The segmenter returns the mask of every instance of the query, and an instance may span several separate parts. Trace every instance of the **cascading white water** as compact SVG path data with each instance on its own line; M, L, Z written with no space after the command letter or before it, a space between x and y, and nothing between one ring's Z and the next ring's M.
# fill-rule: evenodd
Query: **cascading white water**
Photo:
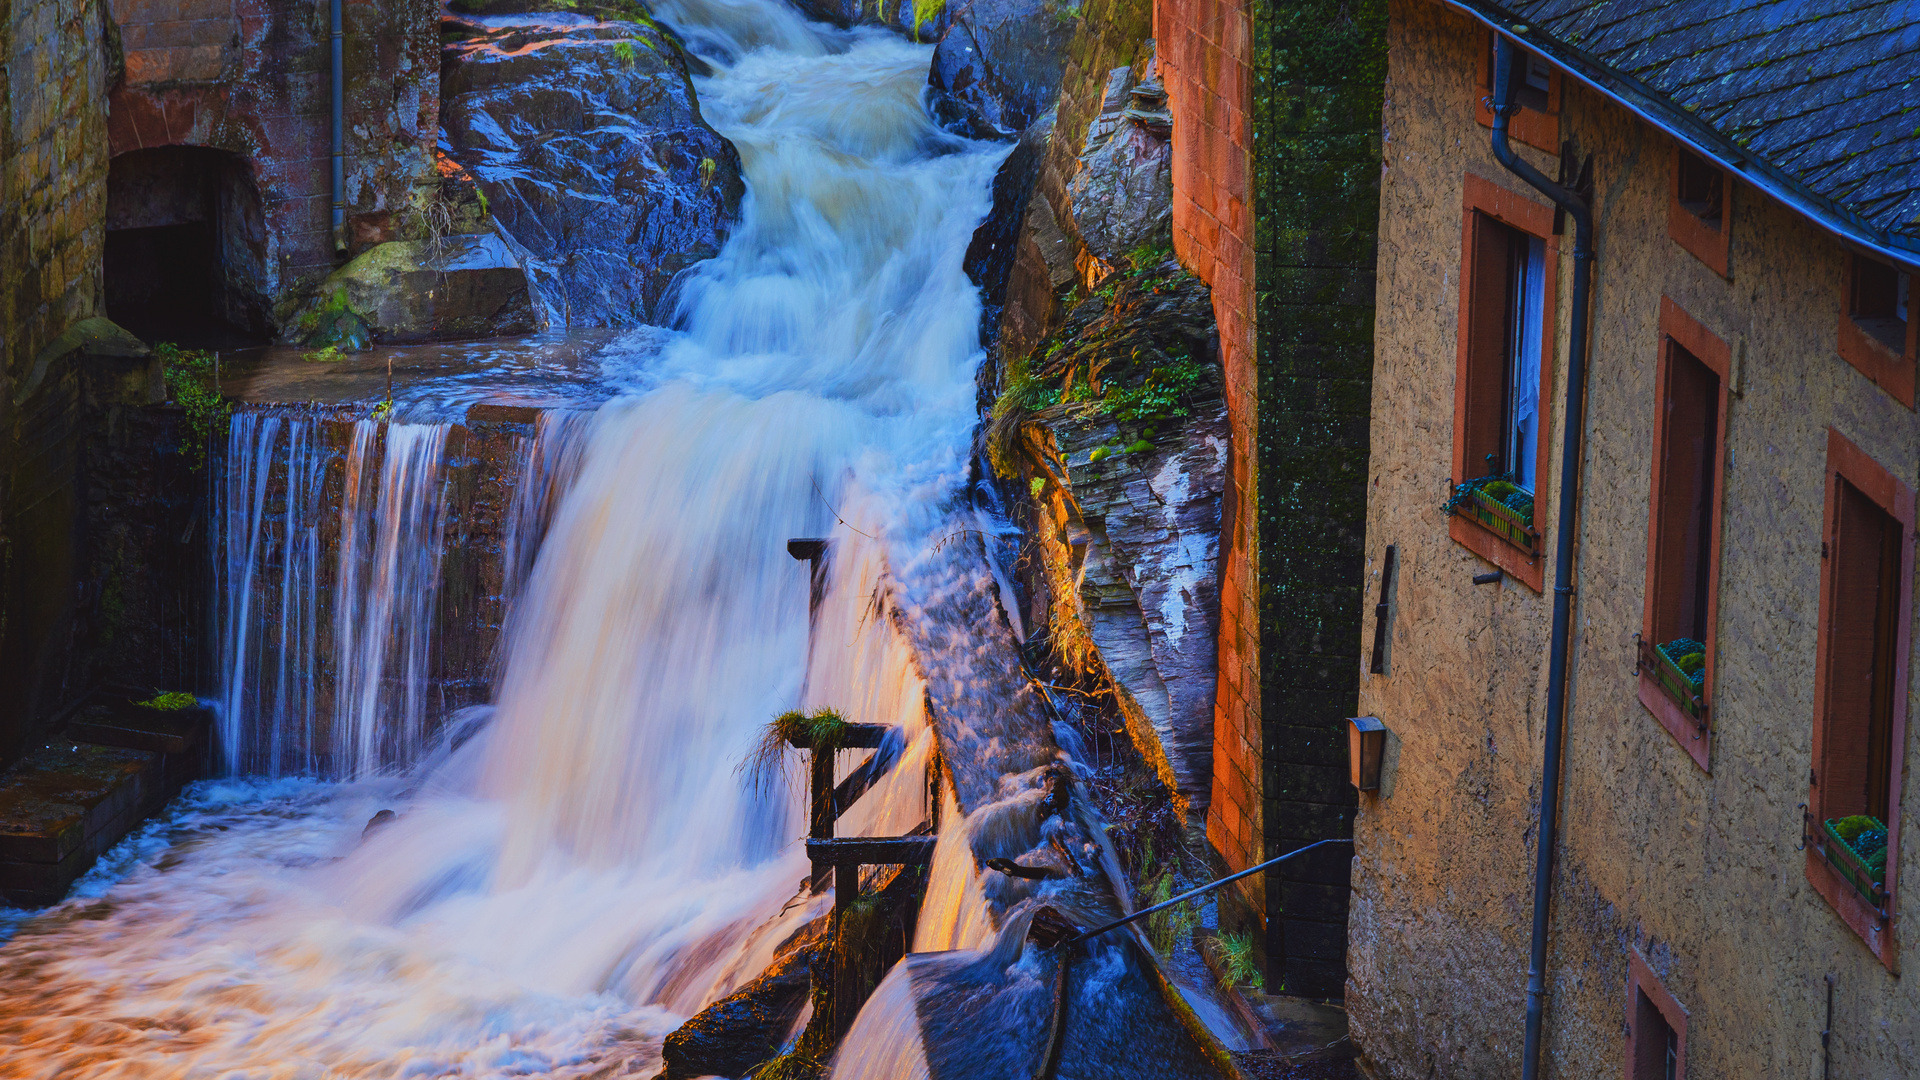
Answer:
M350 777L411 763L424 747L426 734L426 677L439 581L446 500L441 474L448 432L447 424L381 424L363 420L356 424L347 457L333 614L336 672L331 745L335 775Z
M833 704L853 719L906 725L910 742L900 764L843 822L843 831L900 832L926 814L922 692L901 644L872 601L886 559L944 534L949 499L963 477L973 415L979 300L960 263L1004 148L961 143L933 129L920 102L930 50L879 32L824 32L767 0L680 0L659 9L717 62L699 84L704 114L740 148L750 188L744 221L722 253L681 282L680 327L663 348L609 349L602 379L630 391L591 419L578 467L515 604L491 725L419 774L347 784L229 782L204 788L176 817L171 852L123 881L88 919L42 919L0 952L0 1036L23 1075L568 1076L639 1074L677 1019L756 972L784 934L825 902L785 906L805 872L797 787L760 788L737 768L771 715L796 704ZM413 708L394 682L418 654L391 626L432 586L402 569L437 528L424 508L354 534L354 625L335 631L369 676L340 679L341 724L357 763L395 761ZM787 537L833 534L839 545L811 666L807 660L807 570L784 553ZM382 482L428 491L432 436L389 430ZM383 806L399 817L361 841L361 824ZM255 690L235 690L238 707L260 709Z
M225 484L219 491L216 614L220 635L220 742L228 771L271 774L312 772L318 768L314 738L319 716L318 684L321 578L321 536L327 454L315 420L244 412L231 420ZM278 506L268 506L276 470L280 477Z
M233 418L219 512L217 598L220 622L221 748L229 774L362 776L408 764L419 755L427 737L426 683L446 510L443 471L448 425L354 422L344 456L344 480L337 506L327 498L329 462L340 455L326 440L326 424L311 416L244 412ZM323 553L329 536L338 541L331 565Z

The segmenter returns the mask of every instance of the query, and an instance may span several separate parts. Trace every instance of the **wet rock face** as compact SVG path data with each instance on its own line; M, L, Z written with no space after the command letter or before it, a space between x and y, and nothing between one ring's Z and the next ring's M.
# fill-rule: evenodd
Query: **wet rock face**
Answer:
M916 41L938 42L951 24L952 12L946 0L896 0L890 11L885 0L791 0L793 6L807 18L845 28L855 26L879 26L894 30Z
M811 983L810 971L825 949L824 927L818 927L801 943L779 954L767 971L739 990L713 1003L666 1037L662 1047L663 1070L658 1080L682 1080L709 1075L740 1076L777 1056L808 997Z
M373 247L334 273L322 285L308 312L295 322L295 328L311 321L321 336L350 316L361 320L382 344L469 339L529 333L538 327L525 270L503 239L492 235L455 235L435 240L393 241Z
M1229 438L1210 291L1160 249L1133 252L1013 373L996 407L989 440L996 470L1023 485L1032 500L1040 609L1031 620L1048 626L1054 655L1082 677L1110 680L1133 742L1189 812L1208 804L1217 652L1219 538Z
M1090 254L1110 265L1141 244L1170 243L1172 208L1171 156L1172 120L1166 108L1166 94L1157 76L1136 81L1132 68L1122 67L1111 71L1101 111L1089 127L1080 168L1067 186L1075 227Z
M449 152L477 181L493 216L523 250L549 320L563 325L620 326L661 321L668 287L678 272L717 253L738 217L744 187L737 150L702 120L689 74L689 58L672 34L629 3L621 17L530 14L446 18L442 86L442 128Z
M929 73L932 111L943 125L969 137L983 139L1012 139L1052 108L1058 94L1067 50L1077 24L1077 8L1052 0L976 0L954 11L951 25L936 50Z

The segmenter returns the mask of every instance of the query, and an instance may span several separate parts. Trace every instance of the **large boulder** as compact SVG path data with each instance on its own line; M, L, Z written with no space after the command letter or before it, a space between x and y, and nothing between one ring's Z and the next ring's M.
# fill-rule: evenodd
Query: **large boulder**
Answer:
M658 321L666 315L662 301L677 273L717 253L737 219L744 189L738 152L700 116L689 69L695 64L672 33L629 0L591 15L556 12L495 14L508 1L479 18L450 15L443 21L442 131L450 153L477 181L493 216L526 254L549 319L566 325L621 326Z
M1078 24L1077 8L1052 0L973 0L953 12L950 26L938 45L929 71L930 103L935 116L950 130L977 139L1013 139L1052 108L1058 95L1068 47Z
M497 235L487 233L378 244L353 259L323 281L309 307L294 322L295 336L311 344L355 349L368 345L342 324L363 325L380 344L395 344L493 337L528 333L540 327L525 269L510 247Z

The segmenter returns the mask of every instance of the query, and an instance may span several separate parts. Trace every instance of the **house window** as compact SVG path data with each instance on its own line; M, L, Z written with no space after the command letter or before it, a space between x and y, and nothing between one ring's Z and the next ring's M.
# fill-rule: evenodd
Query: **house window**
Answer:
M1684 1080L1688 1015L1651 970L1641 955L1636 951L1630 954L1627 1013L1626 1080Z
M1828 463L1812 770L1808 814L1808 879L1890 969L1894 964L1892 934L1910 624L1914 493L1837 432L1829 429Z
M1516 75L1522 79L1515 92L1516 103L1521 107L1509 121L1509 131L1514 139L1532 147L1550 152L1559 152L1559 118L1562 85L1560 72L1542 56L1521 47L1516 49ZM1494 47L1498 35L1489 32L1480 57L1476 116L1482 126L1491 126L1493 119L1491 104Z
M1669 219L1669 237L1722 276L1729 276L1730 212L1733 194L1732 174L1676 143L1673 156Z
M1657 370L1654 451L1649 521L1647 589L1638 662L1640 700L1703 770L1709 767L1721 507L1730 351L1724 342L1691 318L1669 298L1661 298L1661 347Z
M1545 442L1557 249L1551 235L1551 210L1475 176L1469 176L1462 273L1460 359L1457 375L1453 488L1447 503L1453 537L1537 590L1542 579L1540 485Z
M1838 349L1843 358L1901 403L1912 409L1915 389L1916 322L1908 317L1914 301L1914 276L1909 272L1864 255L1850 253L1840 321Z

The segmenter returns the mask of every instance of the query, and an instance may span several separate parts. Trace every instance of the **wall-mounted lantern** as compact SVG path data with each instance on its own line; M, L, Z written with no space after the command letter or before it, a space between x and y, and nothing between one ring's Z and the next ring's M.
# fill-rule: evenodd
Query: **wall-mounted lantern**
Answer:
M1349 756L1350 778L1354 786L1360 791L1377 791L1380 787L1382 767L1387 731L1382 722L1375 716L1349 718Z

